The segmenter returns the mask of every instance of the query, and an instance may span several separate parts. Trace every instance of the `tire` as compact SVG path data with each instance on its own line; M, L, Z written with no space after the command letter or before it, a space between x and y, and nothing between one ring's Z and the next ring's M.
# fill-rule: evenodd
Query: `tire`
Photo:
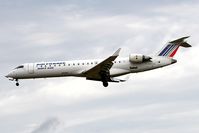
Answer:
M16 86L19 86L19 83L16 83Z
M103 82L103 86L106 87L108 87L108 82Z

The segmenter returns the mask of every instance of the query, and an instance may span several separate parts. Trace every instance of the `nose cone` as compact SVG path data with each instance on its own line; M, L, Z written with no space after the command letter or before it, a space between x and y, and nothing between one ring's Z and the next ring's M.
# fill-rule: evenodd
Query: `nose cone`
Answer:
M177 62L177 60L173 59L171 59L171 64L173 64Z
M11 73L7 73L9 74L4 77L8 78L13 78L14 74L13 76L13 72L9 72Z

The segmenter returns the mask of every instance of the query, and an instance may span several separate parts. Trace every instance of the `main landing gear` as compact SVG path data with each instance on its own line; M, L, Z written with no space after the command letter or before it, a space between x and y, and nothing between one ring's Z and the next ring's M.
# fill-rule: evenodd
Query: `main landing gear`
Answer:
M16 81L16 86L20 86L19 85L18 79L14 80Z
M106 87L108 87L108 82L104 81L106 82L103 82L103 86Z
M109 74L108 74L104 72L104 73L101 74L102 82L104 87L108 87L108 84Z

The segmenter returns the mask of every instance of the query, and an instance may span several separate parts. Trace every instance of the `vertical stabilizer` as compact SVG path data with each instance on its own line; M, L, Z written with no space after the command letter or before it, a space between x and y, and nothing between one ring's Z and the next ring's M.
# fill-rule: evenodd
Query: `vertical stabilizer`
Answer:
M184 47L188 48L186 47L191 47L191 45L186 42L185 39L189 38L189 36L185 37L183 37L173 41L167 43L165 47L163 47L163 49L156 55L161 56L172 57L170 58L174 57L178 50L180 46Z

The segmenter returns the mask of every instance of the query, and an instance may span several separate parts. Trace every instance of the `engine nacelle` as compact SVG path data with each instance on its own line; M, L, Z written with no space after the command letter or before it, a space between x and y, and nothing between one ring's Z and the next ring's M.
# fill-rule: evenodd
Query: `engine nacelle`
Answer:
M146 61L148 61L152 58L151 57L139 54L130 54L129 57L129 61L132 63L142 63Z

